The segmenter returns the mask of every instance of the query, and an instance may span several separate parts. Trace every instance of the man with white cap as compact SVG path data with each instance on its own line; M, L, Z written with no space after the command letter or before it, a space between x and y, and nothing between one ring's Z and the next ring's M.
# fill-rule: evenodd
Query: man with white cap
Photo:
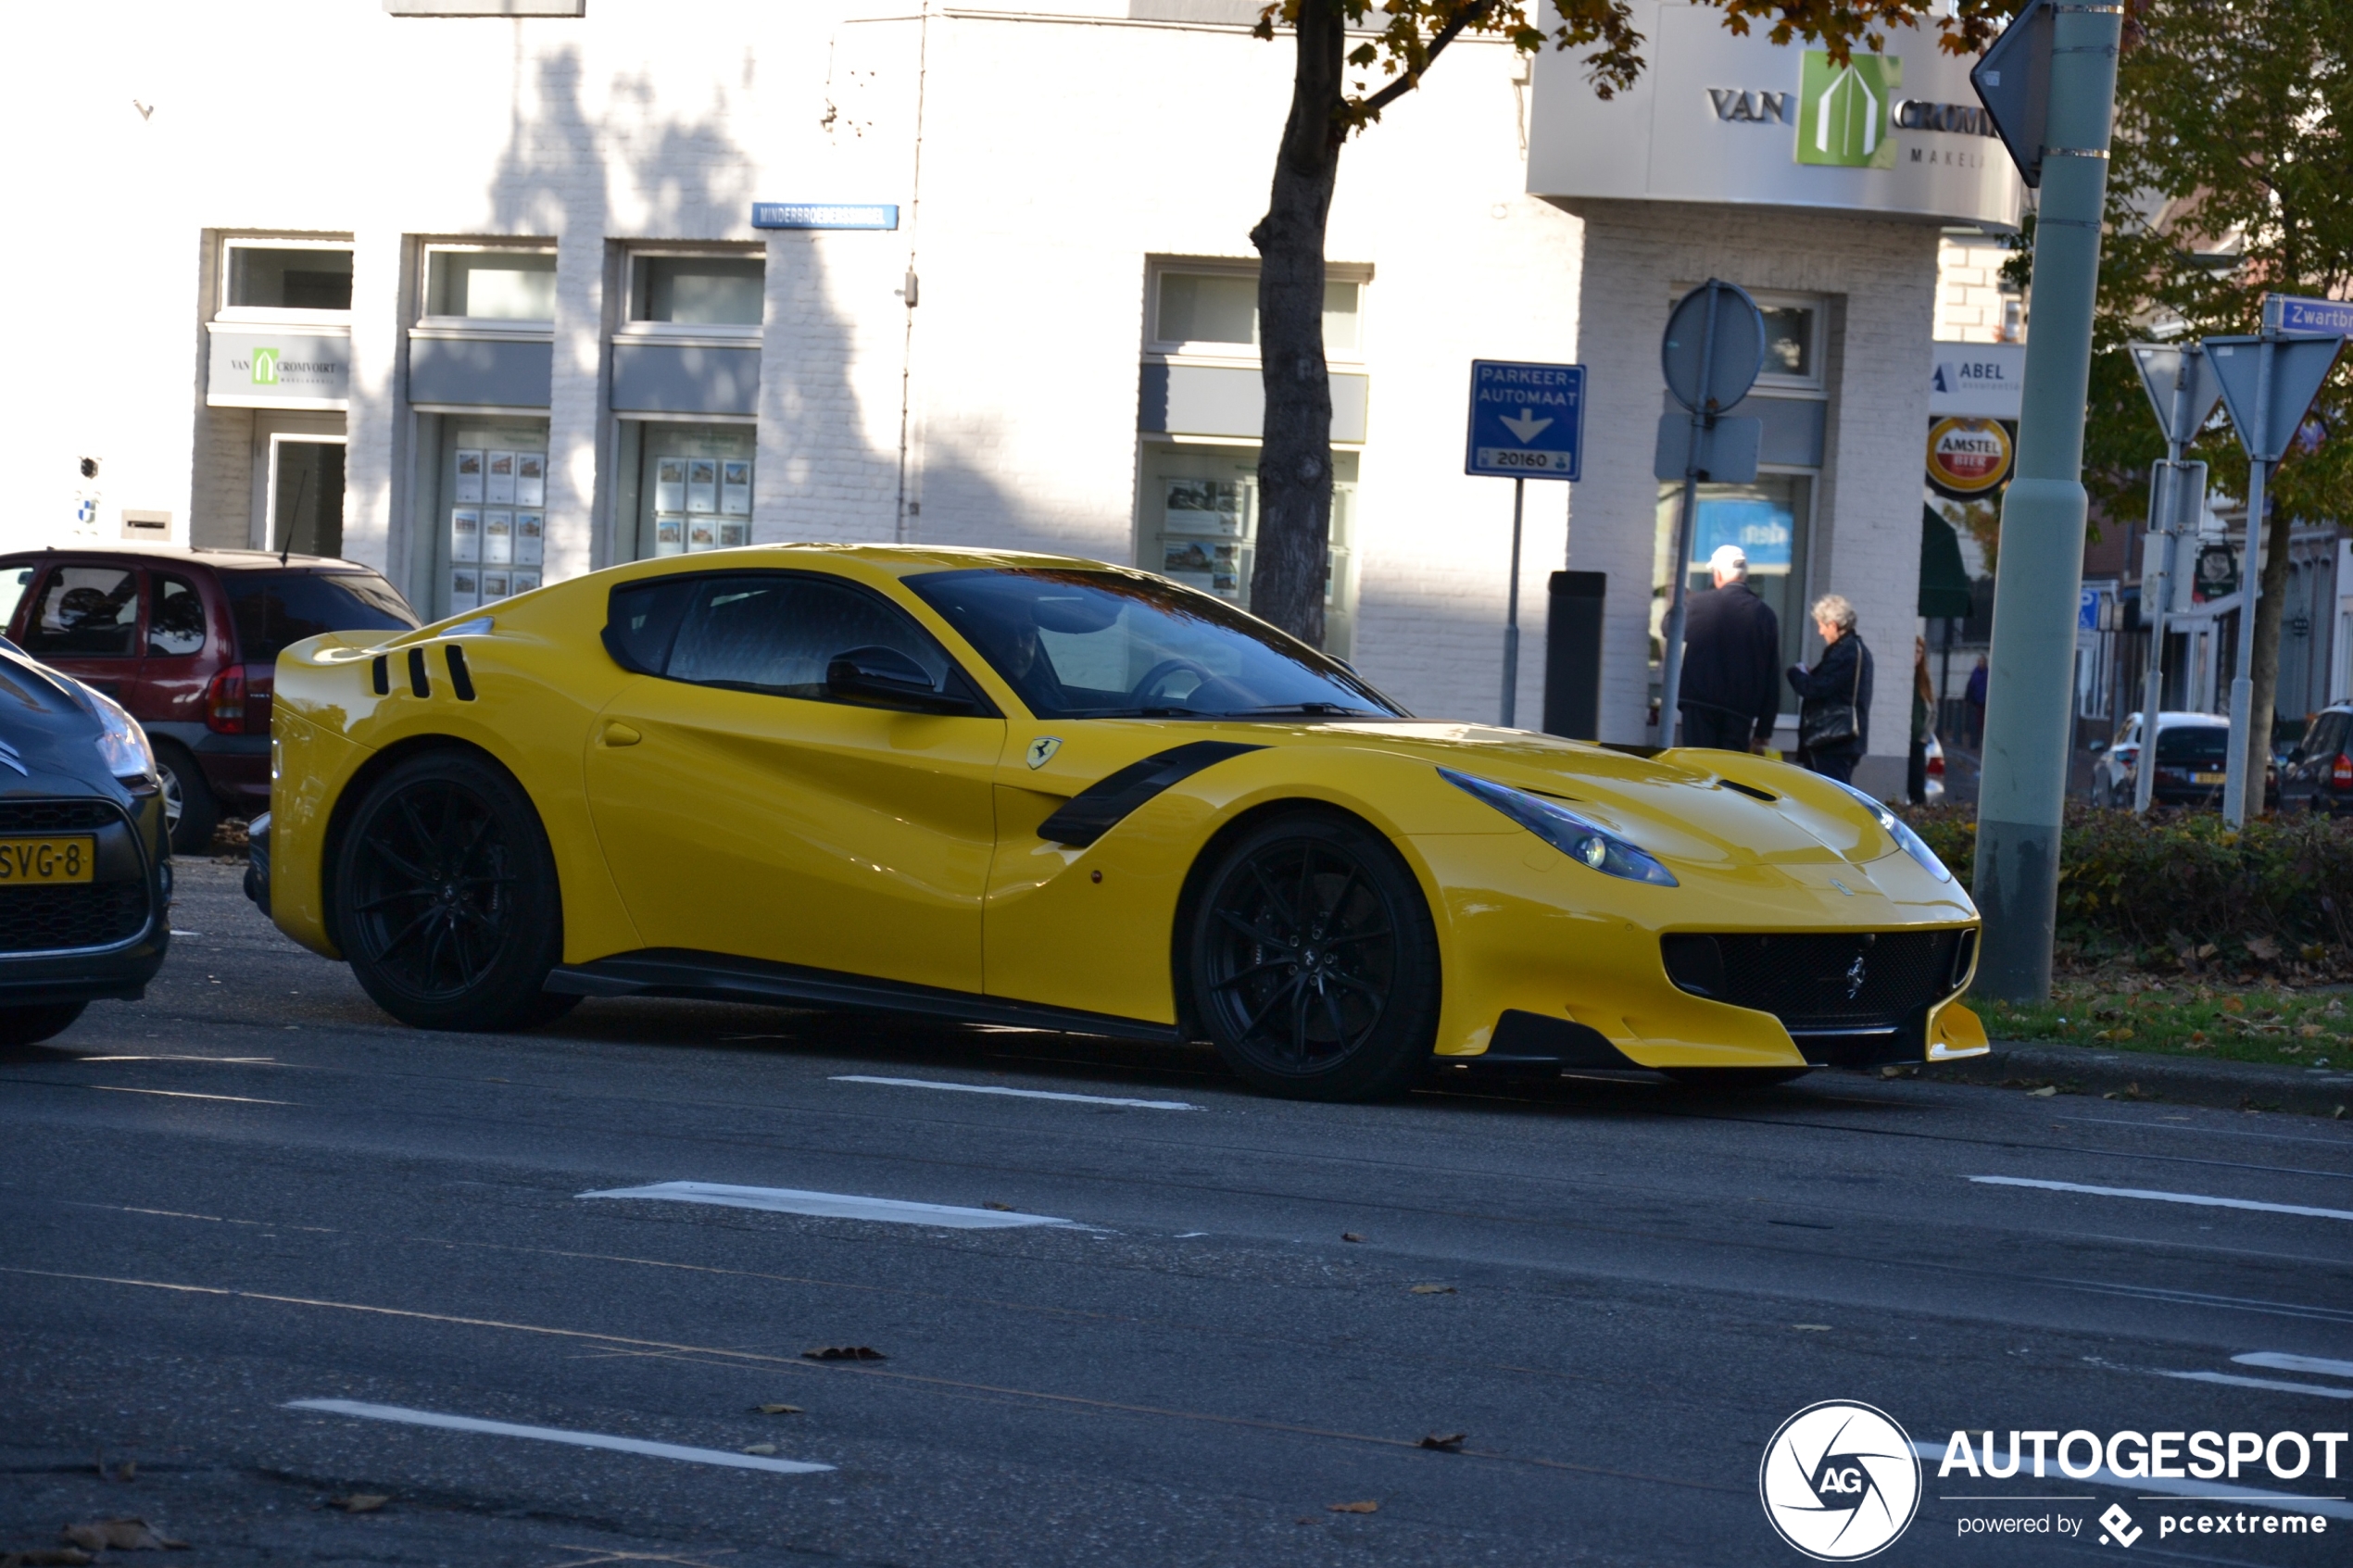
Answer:
M1748 559L1739 545L1719 546L1709 558L1713 590L1691 595L1686 604L1686 643L1679 700L1684 746L1746 751L1761 746L1772 736L1780 704L1780 632L1775 612L1747 585Z

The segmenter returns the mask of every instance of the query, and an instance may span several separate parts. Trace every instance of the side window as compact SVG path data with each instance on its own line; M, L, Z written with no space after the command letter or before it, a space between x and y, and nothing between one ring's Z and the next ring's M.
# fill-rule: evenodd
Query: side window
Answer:
M920 665L937 686L946 680L950 662L936 643L903 614L855 589L814 578L762 575L698 578L698 589L681 621L663 672L671 679L811 699L827 698L826 668L834 658L856 648L880 646L903 653Z
M2342 713L2323 714L2314 726L2314 732L2299 748L2302 755L2309 758L2333 759L2343 747L2349 717Z
M133 656L138 616L137 573L112 568L67 566L55 570L40 588L38 600L27 621L23 647L36 658L103 658Z
M182 657L201 651L207 639L207 613L202 596L192 583L179 576L159 572L153 574L151 591L153 596L147 638L147 652L150 657Z
M0 630L4 630L13 619L18 608L38 572L38 567L28 566L8 569L0 574Z

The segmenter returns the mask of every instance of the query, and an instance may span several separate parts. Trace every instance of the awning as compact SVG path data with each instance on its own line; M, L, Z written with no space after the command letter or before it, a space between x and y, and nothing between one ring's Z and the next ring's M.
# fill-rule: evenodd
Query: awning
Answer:
M1965 571L1956 531L1934 509L1924 505L1921 539L1917 615L1927 618L1966 619L1972 609L1972 587Z

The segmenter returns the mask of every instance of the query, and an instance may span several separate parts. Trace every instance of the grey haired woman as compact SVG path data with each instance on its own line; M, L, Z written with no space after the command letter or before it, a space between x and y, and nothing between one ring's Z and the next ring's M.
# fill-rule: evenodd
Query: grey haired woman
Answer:
M1810 669L1803 663L1791 666L1786 675L1801 700L1798 758L1800 764L1842 783L1849 783L1856 761L1867 752L1872 686L1872 658L1857 632L1855 608L1844 596L1831 593L1815 601L1810 612L1826 647L1820 660Z

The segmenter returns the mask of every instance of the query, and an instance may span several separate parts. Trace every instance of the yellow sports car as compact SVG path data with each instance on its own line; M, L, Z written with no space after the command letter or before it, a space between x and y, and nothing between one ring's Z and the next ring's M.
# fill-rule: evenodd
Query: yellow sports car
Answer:
M1339 1099L1398 1093L1436 1062L1652 1069L1719 1082L1779 1082L1816 1065L1920 1061L1983 1050L1983 1030L1959 1001L1977 952L1977 912L1945 868L1892 811L1839 784L1751 755L1683 749L1650 759L1523 732L1415 720L1349 669L1214 597L1140 571L1060 558L945 548L791 546L648 560L567 582L409 633L330 633L288 647L276 669L272 800L249 884L282 929L317 952L347 960L371 997L424 1028L509 1029L553 1018L582 996L685 996L887 1011L1164 1041L1209 1038L1240 1076L1271 1093Z

